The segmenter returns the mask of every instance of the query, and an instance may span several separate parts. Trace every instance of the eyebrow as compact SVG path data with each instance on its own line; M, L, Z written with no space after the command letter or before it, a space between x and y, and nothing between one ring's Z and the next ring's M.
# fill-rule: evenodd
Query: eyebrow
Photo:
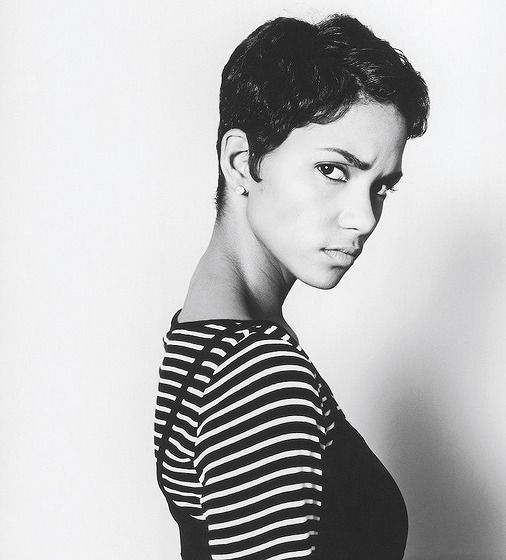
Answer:
M372 165L368 163L361 160L351 153L343 149L335 147L324 147L319 150L335 152L341 155L351 164L355 167L363 171L371 169ZM385 176L381 179L382 181L397 182L403 175L402 171L394 172Z
M354 166L361 170L365 171L371 169L371 164L363 161L358 158L349 152L345 150L335 147L326 147L319 150L322 150L336 152L342 155L350 163Z

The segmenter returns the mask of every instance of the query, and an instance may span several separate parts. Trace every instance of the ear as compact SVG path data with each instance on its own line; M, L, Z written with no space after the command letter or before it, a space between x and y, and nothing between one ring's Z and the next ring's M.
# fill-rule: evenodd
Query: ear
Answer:
M231 129L223 135L221 143L220 160L221 169L227 183L233 187L246 185L251 177L249 171L249 167L248 163L249 157L249 147L246 134L241 129Z

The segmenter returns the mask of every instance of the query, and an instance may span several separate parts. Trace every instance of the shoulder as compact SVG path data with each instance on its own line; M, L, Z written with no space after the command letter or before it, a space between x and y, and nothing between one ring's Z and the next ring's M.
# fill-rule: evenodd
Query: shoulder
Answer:
M267 382L271 375L280 375L284 372L291 377L299 377L304 378L311 383L315 381L315 374L310 361L302 350L284 330L274 325L263 325L245 328L241 327L231 331L221 338L220 343L221 357L212 377L209 389L215 390L229 378L233 378L237 381L245 377L250 378L256 372L262 372L262 376Z
M321 404L319 392L319 384L310 362L299 347L283 335L283 331L279 329L268 330L263 324L261 328L244 328L242 333L236 332L230 333L222 339L222 348L225 352L215 369L203 394L201 412L201 421L217 410L234 409L247 405L248 410L255 407L262 407L270 403L285 401L292 405L302 404L311 408L318 417L321 413Z

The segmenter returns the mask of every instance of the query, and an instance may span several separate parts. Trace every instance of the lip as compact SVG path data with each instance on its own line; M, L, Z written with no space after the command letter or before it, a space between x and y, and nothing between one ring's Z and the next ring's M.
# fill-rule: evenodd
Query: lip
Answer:
M324 251L338 251L352 256L356 258L361 253L361 249L360 248L352 247L334 247L330 248L324 248Z
M360 253L360 249L350 248L326 248L322 250L328 257L334 261L337 266L347 267L352 265L356 258Z

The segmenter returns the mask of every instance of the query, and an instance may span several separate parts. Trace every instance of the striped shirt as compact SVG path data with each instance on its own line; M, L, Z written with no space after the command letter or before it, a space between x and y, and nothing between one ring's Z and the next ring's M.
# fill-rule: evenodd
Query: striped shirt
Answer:
M344 417L331 392L302 348L284 328L270 320L234 320L226 319L177 323L178 311L173 317L170 331L163 338L165 352L161 366L155 416L155 452L159 485L181 530L183 560L196 558L204 560L278 560L294 558L315 558L322 510L324 454L332 445L336 423L343 424Z

